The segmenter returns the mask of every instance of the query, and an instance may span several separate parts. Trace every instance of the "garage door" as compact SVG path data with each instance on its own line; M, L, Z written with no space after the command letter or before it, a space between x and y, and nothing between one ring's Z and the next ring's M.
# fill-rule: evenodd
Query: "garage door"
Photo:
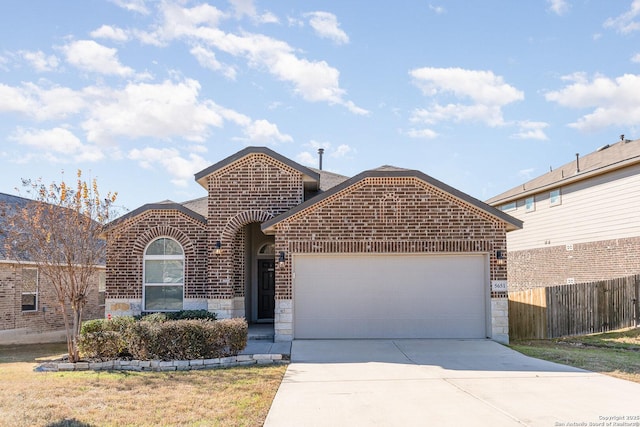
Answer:
M488 283L487 261L484 255L341 255L295 255L293 288L294 296L294 337L300 339L315 338L486 338Z

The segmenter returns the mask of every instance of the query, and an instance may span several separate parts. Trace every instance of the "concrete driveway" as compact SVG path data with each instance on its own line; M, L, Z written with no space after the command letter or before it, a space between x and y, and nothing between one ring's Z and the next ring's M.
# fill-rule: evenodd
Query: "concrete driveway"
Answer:
M266 420L265 426L542 426L640 426L640 384L523 356L495 342L486 340L305 340L293 342L290 363Z

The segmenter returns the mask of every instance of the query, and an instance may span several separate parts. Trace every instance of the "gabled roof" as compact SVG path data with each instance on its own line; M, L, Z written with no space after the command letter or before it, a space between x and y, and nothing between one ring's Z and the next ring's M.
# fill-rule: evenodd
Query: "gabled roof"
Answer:
M616 143L604 146L589 154L574 160L558 168L487 200L488 205L502 205L544 191L548 191L558 187L606 173L635 164L640 163L640 140L623 140Z
M366 178L383 177L413 177L421 180L440 190L449 194L462 201L483 211L507 224L507 230L510 231L522 228L523 222L477 199L427 175L420 171L398 168L391 166L384 166L380 168L363 172L337 185L307 201L282 214L263 223L261 227L263 232L266 234L274 232L274 226L286 219L347 188Z
M4 193L0 193L0 260L3 260L7 259L5 244L6 237L5 232L7 229L6 221L7 215L12 213L8 212L16 208L20 209L25 207L29 203L34 201L29 199Z
M186 207L182 204L177 203L169 200L156 203L146 204L136 209L125 214L105 225L105 231L128 219L141 214L147 211L154 210L174 210L182 213L204 224L207 222L206 218L202 215Z
M195 180L206 189L207 189L206 177L219 170L243 158L252 154L264 154L300 172L303 176L303 180L305 183L314 184L316 188L320 180L319 174L285 157L266 147L248 147L195 174Z

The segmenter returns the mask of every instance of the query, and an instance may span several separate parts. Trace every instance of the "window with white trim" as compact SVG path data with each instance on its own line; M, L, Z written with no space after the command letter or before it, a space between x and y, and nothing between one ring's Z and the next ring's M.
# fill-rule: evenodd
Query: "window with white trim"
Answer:
M551 191L549 197L550 206L556 206L561 204L562 202L560 189L556 189Z
M21 312L30 312L38 310L38 268L23 268L22 273L21 307Z
M180 243L170 238L162 237L151 242L145 251L144 258L144 287L143 291L144 311L178 311L183 309L184 277L184 253Z
M533 196L532 197L526 198L525 201L525 212L531 212L535 211L535 200Z

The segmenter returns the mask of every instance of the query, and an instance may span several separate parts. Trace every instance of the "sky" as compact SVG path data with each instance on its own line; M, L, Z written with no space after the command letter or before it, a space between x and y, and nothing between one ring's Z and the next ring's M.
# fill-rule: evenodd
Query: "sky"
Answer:
M206 191L194 181L194 174L248 146L265 146L305 166L318 167L317 148L324 148L323 169L349 176L385 165L419 170L483 201L607 144L640 137L640 0L484 0L322 1L198 0L26 0L4 3L0 15L0 192L25 195L20 180L41 178L45 183L75 180L78 168L86 179L96 179L102 193L115 190L122 213L143 205L168 199L179 202L206 196Z

